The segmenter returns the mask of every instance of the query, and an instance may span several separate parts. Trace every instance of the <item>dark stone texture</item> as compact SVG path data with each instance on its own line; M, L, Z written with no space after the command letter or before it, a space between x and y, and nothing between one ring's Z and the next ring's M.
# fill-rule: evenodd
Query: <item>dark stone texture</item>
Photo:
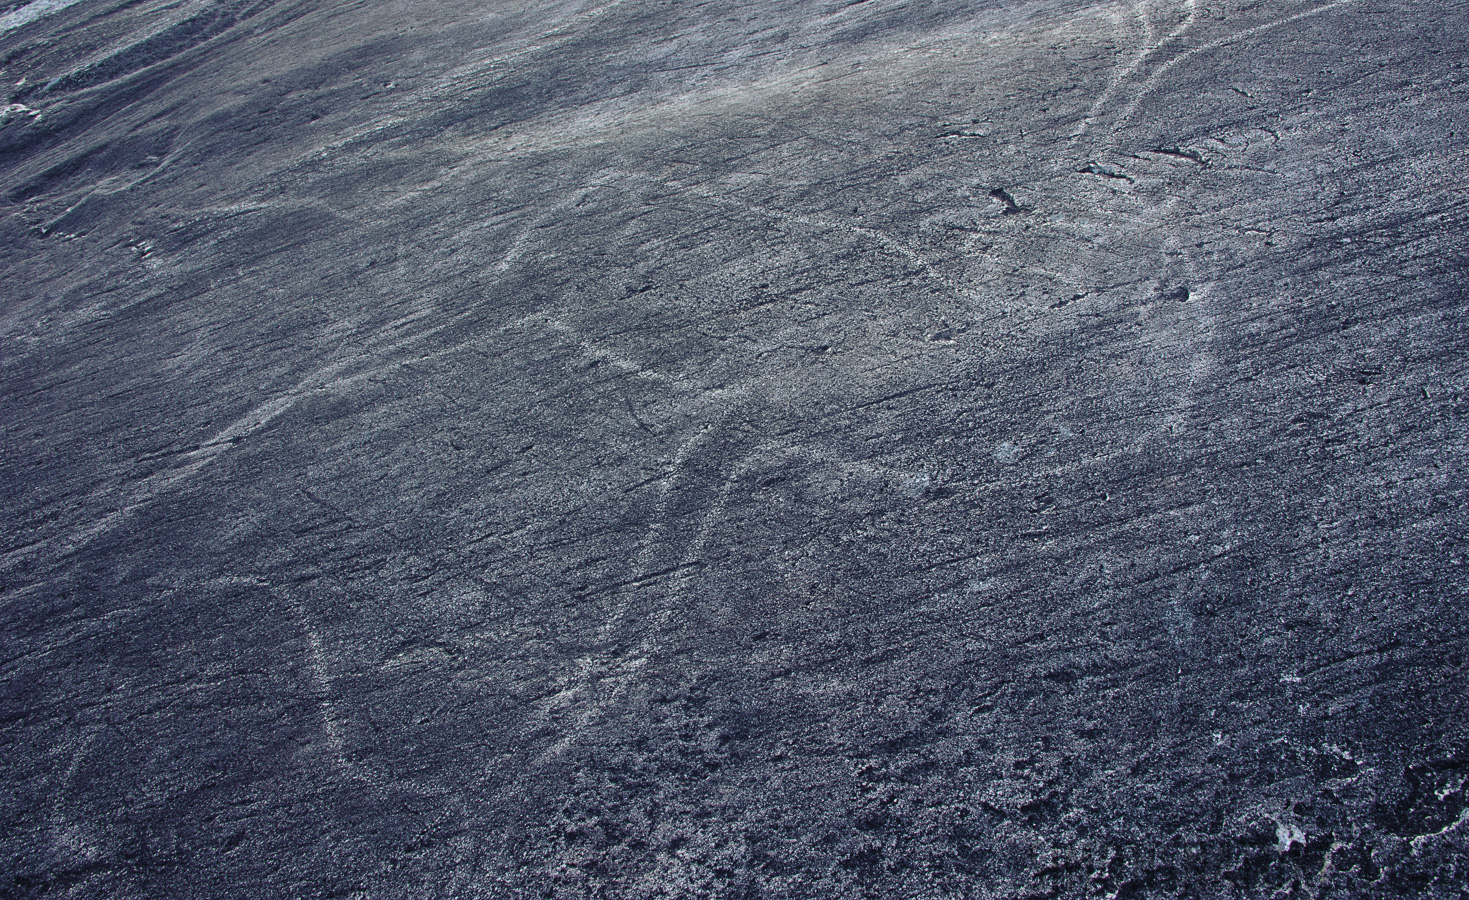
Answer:
M976 2L379 2L84 0L0 34L0 246L0 895L8 897L1463 898L1469 878L1469 725L1466 431L1469 402L1469 2L980 0Z

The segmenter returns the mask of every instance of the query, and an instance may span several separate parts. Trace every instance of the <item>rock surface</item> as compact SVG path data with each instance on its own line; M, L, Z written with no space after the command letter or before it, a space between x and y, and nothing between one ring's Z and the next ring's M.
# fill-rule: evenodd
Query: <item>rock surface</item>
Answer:
M1035 0L796 2L294 2L290 0L48 0L0 12L0 242L0 778L0 895L8 897L1461 897L1469 880L1469 602L1465 531L1469 521L1469 4L1461 0Z

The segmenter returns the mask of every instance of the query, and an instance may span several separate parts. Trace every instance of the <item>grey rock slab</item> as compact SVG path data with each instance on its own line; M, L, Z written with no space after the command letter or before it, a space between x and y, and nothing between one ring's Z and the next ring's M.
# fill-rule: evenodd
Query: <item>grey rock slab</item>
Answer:
M84 2L4 6L0 32L0 539L0 895L20 897L1461 897L1469 875L1465 431L1469 384L1469 6L1464 3L1016 0L825 3Z

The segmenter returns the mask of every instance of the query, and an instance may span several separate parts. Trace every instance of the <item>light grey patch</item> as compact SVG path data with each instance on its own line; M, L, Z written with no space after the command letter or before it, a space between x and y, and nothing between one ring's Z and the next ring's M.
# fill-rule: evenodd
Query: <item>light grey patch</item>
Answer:
M1016 463L1020 456L1020 451L1018 447L1009 441L1005 441L998 445L994 450L993 455L996 461L1002 464L1008 465Z
M914 498L922 496L931 486L931 477L925 473L906 477L898 485L899 492L905 497Z
M48 14L62 10L80 1L78 0L34 0L36 1L8 13L0 17L0 34L7 32L27 24Z
M1293 824L1277 824L1276 834L1277 838L1277 850L1281 853L1287 853L1295 844L1306 845L1306 834L1302 829Z

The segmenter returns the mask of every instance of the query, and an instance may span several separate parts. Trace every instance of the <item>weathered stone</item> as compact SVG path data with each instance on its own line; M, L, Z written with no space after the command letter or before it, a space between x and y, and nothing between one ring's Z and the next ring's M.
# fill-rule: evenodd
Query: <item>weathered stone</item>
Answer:
M19 897L1460 897L1469 878L1465 428L1469 402L1469 4L1350 0L578 3L79 2L0 17L0 242L0 509L0 894Z

